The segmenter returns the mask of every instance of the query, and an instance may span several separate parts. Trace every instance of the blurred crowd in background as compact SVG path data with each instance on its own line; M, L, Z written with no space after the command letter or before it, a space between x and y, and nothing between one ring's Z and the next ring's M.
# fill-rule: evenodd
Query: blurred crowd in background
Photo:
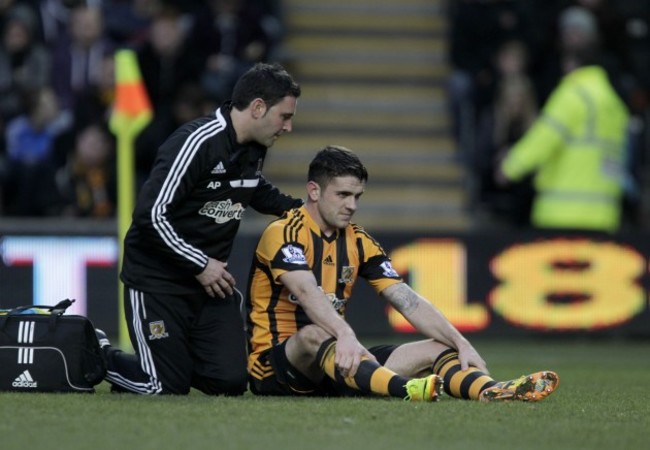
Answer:
M468 168L473 185L474 208L488 220L510 225L525 226L529 224L531 205L535 194L532 175L507 187L500 186L495 181L495 170L514 144L518 142L539 116L542 108L563 77L572 69L566 64L572 56L589 51L597 64L604 68L613 87L630 112L626 150L625 196L621 199L625 223L633 227L640 224L641 192L649 142L646 128L650 115L650 2L633 0L453 0L449 2L451 76L449 82L449 95L455 135L461 155Z
M115 162L115 139L107 128L114 96L114 52L121 47L136 51L143 79L154 110L154 120L138 137L136 143L136 179L139 187L147 176L158 146L182 123L212 111L229 96L235 80L254 63L271 59L283 32L277 2L259 0L0 0L0 129L4 138L0 142L0 214L7 216L33 217L38 216L108 217L115 215L116 189Z
M257 61L279 61L285 30L281 0L0 0L0 179L0 216L33 216L112 217L116 210L115 141L107 126L114 95L114 51L126 47L136 51L143 79L154 108L154 120L136 140L136 171L138 186L146 179L158 146L171 132L187 120L208 113L227 98L237 77ZM629 139L629 170L636 181L645 162L643 121L647 121L649 100L649 32L650 2L601 0L449 0L445 3L449 29L449 93L454 137L474 183L475 205L512 223L526 222L533 190L528 179L506 189L495 185L493 175L495 164L534 121L544 103L563 75L562 54L575 46L597 43L603 64L632 116ZM630 186L628 199L632 216L638 203L638 188Z

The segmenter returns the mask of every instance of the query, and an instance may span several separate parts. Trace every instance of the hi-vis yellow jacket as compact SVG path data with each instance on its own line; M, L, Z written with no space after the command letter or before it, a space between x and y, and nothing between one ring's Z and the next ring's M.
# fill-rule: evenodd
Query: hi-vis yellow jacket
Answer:
M621 214L623 187L625 179L626 138L629 115L627 108L612 87L604 70L597 66L587 66L576 69L565 76L550 97L543 109L539 118L528 131L513 147L502 163L501 169L507 178L515 181L536 170L534 183L537 192L533 207L531 221L534 226L544 228L567 228L613 232L619 227Z

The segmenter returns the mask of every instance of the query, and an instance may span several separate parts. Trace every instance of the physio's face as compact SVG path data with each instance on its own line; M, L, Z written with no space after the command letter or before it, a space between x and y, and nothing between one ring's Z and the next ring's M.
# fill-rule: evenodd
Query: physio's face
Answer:
M267 147L271 147L280 136L286 132L292 132L292 120L296 112L297 98L290 96L286 96L281 101L269 108L262 100L252 107L259 109L253 112L258 115L256 124L255 141Z
M353 176L334 177L324 189L318 189L318 194L317 207L322 231L329 233L337 229L345 228L350 222L358 207L359 199L363 193L365 188L365 183Z

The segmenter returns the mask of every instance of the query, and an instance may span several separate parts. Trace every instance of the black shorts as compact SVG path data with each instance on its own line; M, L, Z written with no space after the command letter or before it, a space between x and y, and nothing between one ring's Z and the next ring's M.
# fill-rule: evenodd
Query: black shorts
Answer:
M325 376L321 382L315 383L304 375L290 363L286 356L285 348L287 340L261 353L258 360L262 365L271 367L272 371L267 372L266 377L261 380L253 377L249 377L250 391L257 395L266 395L285 396L289 395L302 396L334 397L349 396L360 396L367 395L360 391L343 385ZM378 345L367 349L375 357L380 365L384 365L389 357L399 345Z

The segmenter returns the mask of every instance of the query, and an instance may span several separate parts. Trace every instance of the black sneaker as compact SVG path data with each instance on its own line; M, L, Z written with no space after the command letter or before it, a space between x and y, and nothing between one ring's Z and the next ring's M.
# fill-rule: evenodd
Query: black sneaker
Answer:
M103 330L99 329L95 329L95 333L99 343L100 347L100 348L104 349L106 347L111 346L111 344L106 334Z

